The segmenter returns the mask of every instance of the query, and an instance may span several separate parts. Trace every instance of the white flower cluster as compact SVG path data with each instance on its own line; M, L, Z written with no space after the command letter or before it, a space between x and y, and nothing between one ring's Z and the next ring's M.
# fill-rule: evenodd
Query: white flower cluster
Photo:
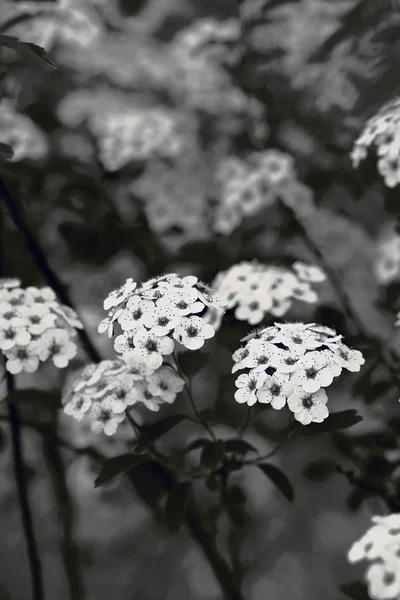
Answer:
M238 44L240 38L241 30L239 21L233 18L221 21L212 18L196 19L190 26L180 31L175 37L173 41L176 49L188 56L195 57L201 57L222 64L231 64L239 58L240 54L240 50Z
M359 137L355 142L351 154L351 158L354 168L357 168L360 162L368 156L368 148L374 144L378 157L377 167L384 180L385 185L390 188L396 187L400 181L400 99L397 99L385 105L379 110L377 114L368 120L364 129Z
M270 404L275 409L281 409L287 404L295 419L304 425L314 422L321 422L330 415L326 405L328 398L324 389L330 385L335 377L339 376L343 368L353 372L359 371L361 366L365 361L360 351L349 349L341 340L342 336L330 328L317 324L291 323L274 325L243 338L247 343L233 354L234 365L232 372L245 369L249 372L237 376L235 398L238 403L247 403L250 407L257 402Z
M10 145L13 150L13 155L11 159L14 162L18 162L28 158L29 159L38 160L45 157L48 152L48 143L43 133L33 122L29 117L16 111L11 101L7 99L3 99L0 106L0 142Z
M362 538L353 544L348 553L348 559L351 564L364 560L369 562L365 578L368 585L368 593L372 600L400 600L400 513L394 513L386 516L376 516L372 518L373 525Z
M175 400L178 393L184 389L184 381L171 365L163 365L155 371L148 367L143 362L139 363L132 362L128 365L121 359L105 360L97 364L91 364L84 368L78 377L66 389L63 400L65 413L79 421L85 420L90 423L91 430L96 433L103 432L107 435L114 435L118 426L125 418L127 408L137 405L143 405L151 411L158 411L162 403L172 404Z
M291 269L285 267L264 265L256 261L248 262L244 261L231 267L227 271L219 273L212 283L212 287L221 295L227 309L235 309L234 315L238 320L245 321L252 325L260 324L268 313L276 317L282 317L291 307L293 300L299 300L309 303L316 303L318 299L317 293L313 290L310 284L324 281L326 277L322 270L316 266L308 265L299 261L295 262ZM207 320L216 326L219 313L209 310L207 314Z
M52 289L48 287L39 288L35 287L28 287L24 290L20 286L21 282L16 279L0 279L0 348L6 359L6 368L11 374L16 374L22 371L33 372L37 370L40 361L45 361L51 358L56 368L65 368L77 352L77 346L73 341L76 336L76 329L84 328L82 324L74 310L59 303Z
M108 316L99 324L99 333L108 331L110 338L113 334L116 321L123 332L114 339L114 347L128 365L145 363L148 368L155 370L161 366L165 357L173 353L176 342L190 350L197 350L204 345L205 340L213 337L216 331L198 314L203 312L206 306L223 310L223 302L215 292L198 281L196 276L181 277L176 274L168 274L147 281L140 288L132 279L128 279L122 287L110 293L104 302L104 309L109 311Z
M100 87L93 90L80 90L69 94L58 104L57 115L61 122L70 127L77 127L84 122L98 141L100 158L107 171L116 171L133 161L143 162L153 156L166 158L174 158L182 149L183 140L181 131L182 123L174 112L164 107L133 106L131 95L116 92L106 87Z
M273 204L281 187L295 180L294 162L292 157L277 150L272 149L257 153L253 153L246 162L236 157L227 157L220 164L215 177L215 195L217 202L214 215L214 231L223 234L229 234L247 217L255 216L263 209Z

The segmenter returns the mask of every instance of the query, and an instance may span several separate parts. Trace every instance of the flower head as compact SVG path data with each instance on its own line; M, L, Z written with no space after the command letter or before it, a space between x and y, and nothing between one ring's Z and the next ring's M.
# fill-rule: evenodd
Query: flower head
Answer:
M350 563L355 563L363 560L368 562L365 578L368 585L368 592L371 598L378 600L397 600L400 595L400 514L395 513L384 516L377 516L372 518L373 525L362 537L351 546L347 556Z
M206 311L206 306L221 311L223 310L223 301L215 291L199 281L195 276L181 276L171 273L148 280L139 286L131 280L119 290L109 295L105 302L106 308L117 303L119 314L113 312L114 306L108 316L100 324L99 331L108 331L113 336L115 324L119 324L123 332L115 338L114 345L117 352L121 354L126 363L130 365L141 363L153 370L157 369L162 365L164 358L172 353L177 342L190 350L200 349L206 340L214 335L215 329L200 315Z
M325 389L332 384L334 378L340 375L343 367L351 371L359 369L364 360L360 352L348 349L341 341L342 336L336 334L335 330L313 323L275 323L275 325L258 330L242 339L246 344L234 352L232 373L245 370L236 380L236 385L239 389L235 394L235 399L239 402L247 402L251 405L258 401L265 404L269 404L278 411L287 404L295 419L304 425L314 422L322 422L329 414Z

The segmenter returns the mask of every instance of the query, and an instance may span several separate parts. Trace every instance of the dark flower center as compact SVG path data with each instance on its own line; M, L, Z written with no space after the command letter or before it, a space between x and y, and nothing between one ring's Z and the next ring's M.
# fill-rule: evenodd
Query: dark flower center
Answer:
M161 326L167 326L170 321L170 319L165 316L158 318L158 325Z
M301 337L297 336L293 337L292 338L293 343L298 344L302 344L302 340L303 341Z
M161 382L159 385L160 389L164 391L167 391L168 390L168 386L166 382Z
M3 314L3 316L4 318L8 320L14 318L16 314L14 311L9 311Z
M144 396L146 400L151 400L153 397L153 395L147 390L144 392Z
M317 371L313 366L305 371L307 378L313 379L315 378L317 374Z
M188 306L188 305L184 300L180 300L176 305L178 309L180 309L185 310Z
M117 398L121 400L126 398L127 392L126 390L122 389L118 389L116 393Z
M256 380L252 379L249 381L248 388L250 391L254 391L256 388Z
M190 337L196 337L198 334L198 328L197 328L192 325L190 325L186 330L187 335Z
M39 316L37 315L32 315L29 319L32 324L39 324L41 320Z
M49 348L50 353L53 355L57 354L60 352L61 348L60 344L59 344L56 342L52 342L52 343Z
M145 347L146 349L149 353L153 352L157 352L158 348L157 342L153 340L148 340L146 343Z
M309 407L313 406L313 402L311 396L307 396L309 397L304 398L302 402L304 407L307 408L311 408Z
M103 409L100 415L99 414L99 419L102 423L106 423L111 419L112 415L111 411L109 410Z
M296 362L297 362L295 358L291 357L287 357L284 361L285 363L286 364L290 366L296 364Z
M274 395L279 395L281 390L281 388L278 384L274 383L270 388L270 392Z
M263 365L268 363L269 357L265 355L263 355L257 358L257 364L259 365Z
M140 309L136 309L132 314L132 316L134 320L138 320L142 317L143 313L144 312Z
M16 334L15 330L11 329L7 329L4 331L4 335L5 339L7 339L11 340L15 338Z
M26 349L22 348L19 348L16 354L17 358L23 360L24 360L28 358L28 354Z
M258 309L260 305L259 302L255 301L254 301L252 302L248 305L248 306L250 310L256 310Z
M385 572L383 577L383 581L384 585L390 585L394 582L396 578L394 573L390 572Z

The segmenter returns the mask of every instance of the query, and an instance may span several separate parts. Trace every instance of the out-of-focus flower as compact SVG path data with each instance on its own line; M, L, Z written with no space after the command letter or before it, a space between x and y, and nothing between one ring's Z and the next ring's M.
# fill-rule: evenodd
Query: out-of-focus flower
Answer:
M57 368L65 368L76 354L77 350L76 339L76 330L83 327L76 313L70 308L62 305L58 302L52 289L47 287L41 288L32 287L21 288L19 280L0 279L0 348L6 359L6 367L11 373L16 374L22 371L33 372L38 368L40 361L47 361L50 357Z
M27 159L38 160L44 158L48 152L48 143L43 133L31 120L28 116L16 112L10 100L6 99L2 99L0 106L0 142L11 145L13 151L13 155L11 161L18 162Z
M236 264L226 271L219 273L212 283L212 287L219 292L228 309L235 309L235 317L239 320L243 320L252 325L259 324L269 313L278 318L282 316L291 308L293 300L299 300L310 303L318 302L318 296L309 284L323 281L326 277L320 268L297 261L293 266L293 271L285 267L270 266L261 264L255 261ZM209 310L205 318L216 327L218 315Z
M175 274L169 274L148 281L137 287L131 279L120 288L110 293L104 304L105 308L111 308L109 314L99 325L99 332L109 331L112 336L117 321L124 332L115 338L114 347L128 365L142 363L151 369L156 370L162 365L165 356L169 356L174 350L176 342L190 350L194 350L203 346L205 340L211 338L216 332L199 314L208 307L222 311L224 304L218 293L199 282L196 276L187 276L182 278Z
M378 241L376 249L376 256L374 264L374 270L379 283L385 285L400 279L400 237L395 231L386 231Z
M351 564L363 560L368 562L365 578L368 585L368 592L373 600L397 600L400 596L400 514L394 513L386 516L376 516L372 518L373 525L362 538L353 544L348 553L348 559Z
M368 120L363 131L354 144L351 157L354 168L358 167L360 163L368 154L368 150L372 145L376 150L378 157L377 167L384 180L386 186L392 188L397 186L400 180L400 100L397 99L386 104L379 110L377 114Z
M353 371L358 371L364 362L361 352L350 349L342 343L341 338L335 331L316 324L292 323L275 323L275 325L255 332L242 339L247 343L233 354L234 365L232 372L245 369L246 373L239 375L235 384L241 391L235 393L235 399L239 402L246 402L250 405L257 403L270 403L274 409L279 410L287 404L295 419L304 425L314 422L322 422L329 414L325 389L330 385L335 377L339 376L343 368Z
M216 169L214 194L216 201L213 217L214 217L213 226L216 233L228 234L246 218L257 214L267 207L271 205L279 198L289 205L296 203L295 194L290 191L290 186L298 184L294 167L294 161L291 156L274 149L270 149L265 151L251 154L244 160L229 156L223 159Z
M64 412L78 421L86 420L95 433L103 432L107 435L114 435L118 426L125 420L126 410L143 405L149 410L158 411L164 402L170 404L174 402L178 393L183 389L185 383L171 365L164 365L154 370L139 362L128 365L121 358L88 365L66 386L63 396Z

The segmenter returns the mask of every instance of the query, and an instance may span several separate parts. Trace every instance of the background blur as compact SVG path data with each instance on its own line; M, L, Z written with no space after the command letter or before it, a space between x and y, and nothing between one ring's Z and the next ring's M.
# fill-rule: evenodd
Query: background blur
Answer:
M305 199L313 205L305 223L326 264L334 269L351 307L358 315L365 337L354 331L332 286L321 285L319 306L299 305L284 318L331 324L367 353L390 334L399 305L400 245L395 229L398 191L385 189L373 163L354 173L348 155L366 119L389 91L397 59L383 20L354 33L346 24L346 16L357 3L352 0L244 0L61 0L57 2L1 2L0 6L0 32L44 47L58 70L30 71L15 65L2 79L4 98L0 104L0 140L13 146L14 158L1 166L1 178L23 209L54 270L67 287L92 339L104 357L113 357L112 342L95 331L103 316L102 299L129 276L138 281L168 271L194 274L208 282L221 270L241 260L256 258L271 265L298 259L318 265L319 259L291 217L277 204L266 204L258 213L231 226L215 188L216 167L226 158L273 147L294 157L298 179L288 192L295 212ZM84 452L58 451L52 441L28 426L24 431L26 468L45 577L46 598L57 600L168 600L219 600L223 595L204 556L185 529L171 534L157 514L157 486L145 472L135 490L123 476L102 489L92 485L100 467ZM360 457L383 454L376 440L397 408L398 390L384 384L388 374L379 366L372 379L354 394L358 373L343 377L330 389L330 403L335 409L356 408L365 418L339 439L323 436L290 440L274 460L289 476L296 490L296 501L290 505L256 469L247 469L242 485L248 490L246 525L234 530L226 517L219 521L218 545L242 574L245 599L336 600L342 596L337 585L359 578L362 572L346 564L346 550L368 527L371 512L379 512L379 503L355 499L352 487L342 475L307 474L308 463L328 456L350 469L346 439L358 447ZM0 600L30 599L29 573L11 463L8 424L0 423ZM54 411L40 401L21 407L32 421L46 420L73 446L111 456L126 448L124 440L94 434L62 413L54 426ZM8 213L3 211L1 238L4 272L28 285L46 284ZM229 356L249 327L228 318L222 329L221 357L195 379L195 391L202 409L214 405L217 375L229 373ZM277 443L283 423L280 414L268 410L261 413L247 439L266 451ZM218 399L219 433L226 437L244 417L228 388ZM17 377L18 387L59 390L66 375L47 365L35 374ZM230 18L226 33L202 44L199 19L209 19L218 33ZM168 446L178 447L195 433L177 428L167 436ZM314 56L334 31L342 31L333 48ZM205 494L201 501L206 508L212 500ZM86 360L82 352L75 366Z

